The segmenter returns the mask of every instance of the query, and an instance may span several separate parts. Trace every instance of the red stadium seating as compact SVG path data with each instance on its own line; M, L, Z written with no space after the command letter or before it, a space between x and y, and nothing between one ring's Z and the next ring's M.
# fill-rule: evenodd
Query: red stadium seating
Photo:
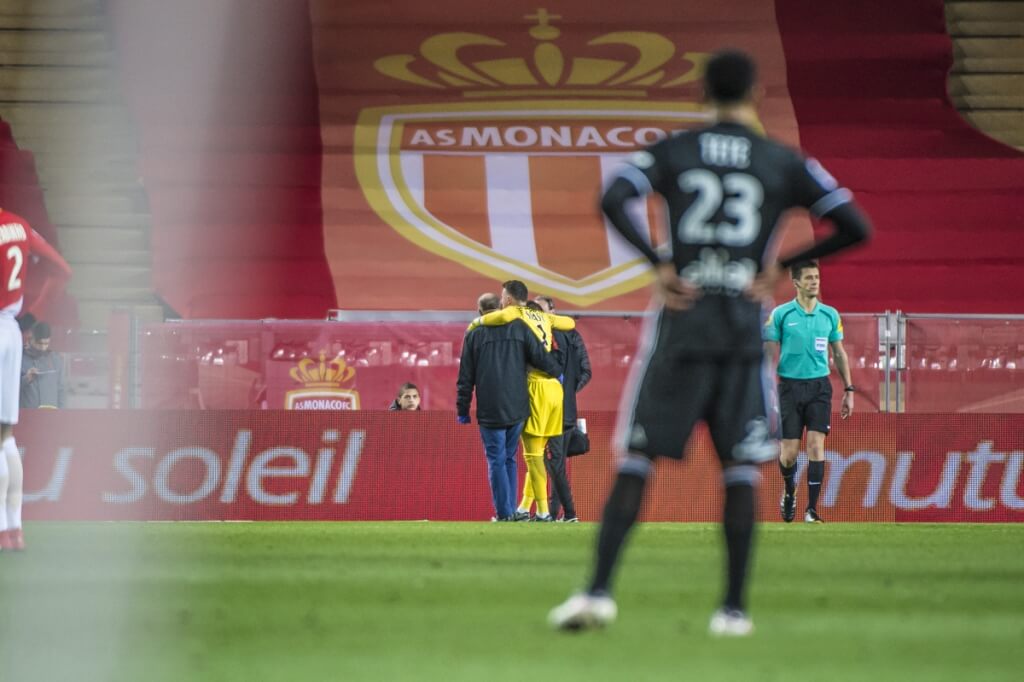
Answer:
M877 236L867 248L840 257L825 272L825 289L830 302L847 311L898 309L916 312L1024 313L1024 289L1018 272L1024 264L1024 242L1018 236L1024 228L1024 155L975 131L955 111L946 95L946 78L952 62L951 42L946 32L941 0L915 0L897 3L836 2L818 3L807 0L778 0L777 15L786 53L789 87L799 123L802 145L855 192L875 223Z
M319 317L336 302L324 254L320 200L321 152L318 100L313 70L308 3L303 1L263 0L183 0L172 7L154 0L112 0L107 3L115 29L126 94L141 130L141 171L147 186L153 218L154 283L159 294L176 310L188 318ZM180 35L189 34L189 55L182 55ZM184 68L181 61L192 59L197 69Z

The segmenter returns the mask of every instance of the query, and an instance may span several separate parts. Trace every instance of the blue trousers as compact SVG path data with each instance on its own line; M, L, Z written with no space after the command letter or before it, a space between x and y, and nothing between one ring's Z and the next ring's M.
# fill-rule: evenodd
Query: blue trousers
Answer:
M479 427L488 464L489 479L496 516L500 518L511 518L515 512L518 483L516 457L519 439L525 422L520 422L509 427L492 429L483 426Z

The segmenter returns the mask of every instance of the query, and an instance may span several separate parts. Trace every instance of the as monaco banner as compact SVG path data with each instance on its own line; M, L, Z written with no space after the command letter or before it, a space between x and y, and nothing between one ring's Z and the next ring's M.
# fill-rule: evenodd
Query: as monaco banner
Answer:
M26 469L25 515L28 520L488 520L492 514L486 466L476 425L459 426L451 412L194 411L156 412L27 410L16 430ZM839 421L829 437L825 481L819 510L828 521L1024 521L1024 440L1024 417L1013 415L872 415ZM721 500L718 465L706 433L698 431L683 463L659 462L641 517L649 521L711 521L720 518ZM570 461L571 480L580 517L597 520L614 471L608 445L616 415L606 412L585 413L594 450ZM781 483L775 465L765 465L759 517L777 521Z
M645 3L642 16L629 5L566 0L550 11L520 0L491 5L458 0L351 3L311 0L314 52L324 150L321 192L324 210L324 241L339 306L356 309L472 308L477 295L508 279L522 279L534 293L548 294L575 307L637 311L646 305L650 266L606 223L597 208L601 187L631 153L677 132L704 124L709 118L701 103L700 79L710 53L728 45L742 46L757 58L766 94L761 111L763 129L787 142L798 144L796 123L786 84L785 60L772 2L741 0ZM664 241L667 229L661 201L636 203L634 219L654 242ZM811 236L806 219L786 239L794 242Z

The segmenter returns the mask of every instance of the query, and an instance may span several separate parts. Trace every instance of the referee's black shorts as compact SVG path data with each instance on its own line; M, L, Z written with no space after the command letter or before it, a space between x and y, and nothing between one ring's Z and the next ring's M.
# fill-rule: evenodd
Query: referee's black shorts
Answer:
M832 409L832 388L828 377L803 380L780 377L778 391L782 425L782 439L802 439L804 429L829 434Z
M766 414L766 408L774 392L763 359L673 357L672 353L655 351L642 371L637 384L625 395L619 428L619 447L651 458L662 457L682 459L687 442L697 422L702 419L707 423L712 441L722 463L758 463L774 459L778 452Z

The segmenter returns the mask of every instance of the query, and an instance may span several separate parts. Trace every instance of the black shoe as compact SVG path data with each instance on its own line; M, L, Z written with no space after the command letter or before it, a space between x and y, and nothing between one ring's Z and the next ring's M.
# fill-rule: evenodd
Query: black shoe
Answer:
M792 494L784 494L780 502L781 515L784 522L789 523L795 519L795 492Z
M824 522L817 514L816 510L812 509L807 509L805 513L804 519L805 523L818 524L823 524Z
M531 518L529 512L516 511L511 518L511 521L515 522L519 522L530 521Z
M553 522L554 520L551 515L536 515L529 521L536 522Z

